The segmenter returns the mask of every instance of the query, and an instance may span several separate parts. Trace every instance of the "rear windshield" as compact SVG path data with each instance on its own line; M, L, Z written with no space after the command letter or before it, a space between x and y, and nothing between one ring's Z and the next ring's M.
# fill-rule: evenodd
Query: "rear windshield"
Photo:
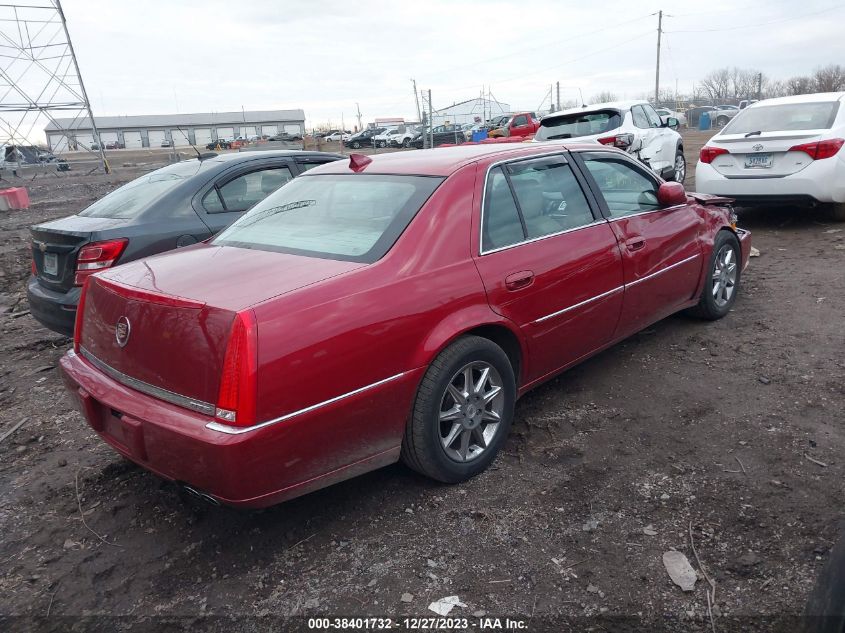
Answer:
M213 244L251 248L340 260L370 263L382 258L444 178L421 176L377 175L357 175L303 175L267 197L213 240Z
M196 160L189 160L164 167L134 180L115 190L82 211L77 215L89 217L124 219L134 218L156 200L189 178L197 174L209 164Z
M831 102L800 103L764 106L757 106L743 110L723 129L722 134L746 134L750 132L768 132L825 129L831 128L838 112L839 101Z
M540 127L535 136L535 140L547 140L566 139L601 134L620 127L622 123L622 118L619 112L615 110L603 110L589 113L575 113L546 117L540 122Z

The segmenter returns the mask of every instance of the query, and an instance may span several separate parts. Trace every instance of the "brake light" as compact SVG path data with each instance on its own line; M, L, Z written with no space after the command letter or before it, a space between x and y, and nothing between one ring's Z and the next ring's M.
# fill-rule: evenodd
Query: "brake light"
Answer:
M819 160L834 157L845 143L844 139L827 139L820 141L807 143L794 146L789 149L789 151L803 152L810 156L813 160Z
M31 260L31 273L33 276L37 276L37 269L34 257Z
M81 248L77 257L76 271L74 282L75 286L82 286L86 277L94 273L112 266L125 249L129 240L125 238L90 243Z
M247 427L255 424L256 402L257 350L257 330L253 312L249 310L237 314L233 322L223 364L215 416L218 422L231 426Z
M629 133L625 133L609 137L598 138L598 142L604 145L607 145L623 149L626 149L632 145L634 140L634 135Z
M78 303L76 313L74 327L73 347L75 352L78 354L80 350L84 308L89 285L86 278L83 282L84 282Z
M709 164L716 158L721 155L730 153L727 149L718 147L708 146L704 146L700 151L700 160L702 163Z

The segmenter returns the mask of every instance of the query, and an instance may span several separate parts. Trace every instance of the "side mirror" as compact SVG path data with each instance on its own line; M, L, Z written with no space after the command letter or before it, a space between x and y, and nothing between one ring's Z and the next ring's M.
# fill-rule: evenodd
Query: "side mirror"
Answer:
M673 117L668 117L667 119L666 126L672 129L677 130L679 126L679 122L677 118Z
M676 182L665 182L660 185L657 194L658 202L661 207L670 207L687 203L687 197L683 184Z

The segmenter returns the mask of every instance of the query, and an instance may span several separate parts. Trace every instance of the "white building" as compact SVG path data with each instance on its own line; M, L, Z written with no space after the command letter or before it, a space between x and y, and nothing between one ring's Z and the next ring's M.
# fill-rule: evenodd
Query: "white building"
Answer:
M116 142L127 148L161 147L163 141L169 141L173 146L204 145L220 140L230 140L240 137L247 138L258 135L273 135L284 133L300 135L304 133L304 113L301 109L274 111L248 111L159 115L123 116L96 116L95 120L103 145ZM57 119L58 125L51 121L45 129L48 145L54 153L81 146L90 147L94 140L92 127L89 118L78 120L69 119Z
M432 117L434 125L449 124L460 124L481 122L492 117L502 115L511 112L510 105L491 99L478 97L435 110Z

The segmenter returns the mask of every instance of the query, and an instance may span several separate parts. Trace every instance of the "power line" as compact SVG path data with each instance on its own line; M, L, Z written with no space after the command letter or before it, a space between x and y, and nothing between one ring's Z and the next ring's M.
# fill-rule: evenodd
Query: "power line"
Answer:
M845 8L845 5L841 4L817 11L796 16L790 16L766 22L728 27L707 29L685 30L679 30L665 31L671 33L704 33L729 31L758 28L770 25L803 18L810 17L835 10Z

